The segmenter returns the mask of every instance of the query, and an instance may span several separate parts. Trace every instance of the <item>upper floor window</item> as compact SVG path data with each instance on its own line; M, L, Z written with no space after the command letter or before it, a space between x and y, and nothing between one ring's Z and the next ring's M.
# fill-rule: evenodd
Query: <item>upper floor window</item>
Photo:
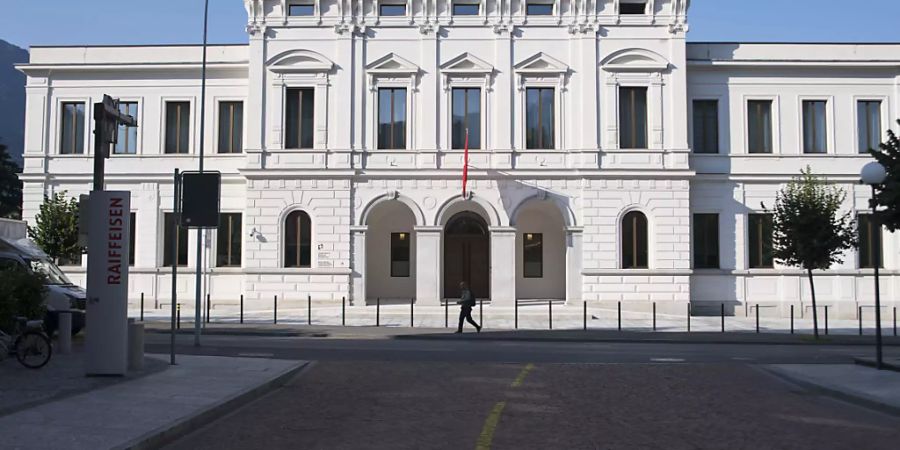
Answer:
M480 11L480 5L477 3L453 3L452 14L456 16L465 16L469 15L471 16L478 15Z
M378 149L406 149L406 88L378 88Z
M803 117L803 153L827 153L827 145L826 134L827 130L826 113L826 101L802 101Z
M772 153L772 100L752 100L748 102L748 149L749 153Z
M554 101L555 92L554 88L526 88L526 149L554 149L555 134Z
M717 269L720 267L719 254L719 214L694 214L693 224L694 258L694 267L697 269Z
M219 217L219 225L217 230L216 253L216 267L238 267L241 265L242 243L242 217L241 213L222 213Z
M619 110L620 136L620 148L627 149L648 149L647 126L647 87L620 87Z
M642 213L638 211L633 211L626 214L622 221L621 245L622 247L622 269L644 269L648 268L648 222L646 216Z
M695 100L693 103L693 151L696 153L719 153L718 142L718 101L714 100Z
M242 153L243 124L243 102L237 101L228 101L219 103L218 153Z
M390 252L391 264L390 268L391 272L391 277L410 277L410 233L400 232L391 234L391 250Z
M523 237L523 278L543 278L543 233L525 233Z
M117 131L117 141L113 150L114 154L135 154L137 147L137 136L138 128L120 124ZM119 102L119 111L136 119L138 118L138 102Z
M468 138L468 148L473 149L480 149L481 121L481 89L477 88L452 88L452 149L464 149Z
M532 16L549 15L553 15L553 3L546 3L528 2L526 5L526 15Z
M166 109L165 149L165 153L174 154L185 154L189 152L190 132L190 102L176 101L178 102L166 102Z
M645 1L641 1L637 2L621 2L619 6L619 10L620 14L625 15L641 15L646 14L647 7Z
M314 144L314 89L310 88L288 88L286 98L286 148L291 149L306 149L313 148Z
M883 253L883 227L877 227L870 214L858 214L859 256L859 268L874 268L877 254L878 265L879 269L884 267Z
M289 16L313 16L315 13L315 8L313 4L293 4L289 6Z
M284 244L284 266L290 268L311 268L311 221L309 215L303 211L294 211L287 216L284 226L285 233Z
M870 150L878 150L882 140L881 117L881 101L859 101L857 106L858 122L858 140L859 138L858 151L861 153L866 153Z
M406 16L406 4L379 4L379 16Z
M62 119L61 123L60 154L84 154L85 126L85 102L66 102L61 104Z
M751 269L762 268L774 268L773 247L773 218L771 214L750 214L748 222L749 226L748 234L749 250L749 266Z

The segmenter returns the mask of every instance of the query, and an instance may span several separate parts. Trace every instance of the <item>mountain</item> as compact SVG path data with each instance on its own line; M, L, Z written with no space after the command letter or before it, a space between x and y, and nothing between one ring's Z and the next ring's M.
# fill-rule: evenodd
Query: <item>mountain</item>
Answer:
M29 56L27 51L4 41L0 39L0 142L6 145L14 161L21 167L24 144L25 98L25 89L26 79L25 75L14 68L14 64L28 62Z

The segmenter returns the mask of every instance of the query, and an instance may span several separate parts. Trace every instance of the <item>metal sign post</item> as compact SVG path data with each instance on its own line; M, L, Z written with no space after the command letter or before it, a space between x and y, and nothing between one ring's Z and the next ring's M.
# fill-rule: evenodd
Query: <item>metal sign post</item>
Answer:
M184 229L198 229L198 239L202 238L204 229L218 229L219 220L221 181L221 172L184 172L181 177L181 203L179 219L180 224ZM194 345L199 346L202 323L201 316L202 307L201 302L202 294L201 289L202 245L198 249L196 285L196 293L194 333Z

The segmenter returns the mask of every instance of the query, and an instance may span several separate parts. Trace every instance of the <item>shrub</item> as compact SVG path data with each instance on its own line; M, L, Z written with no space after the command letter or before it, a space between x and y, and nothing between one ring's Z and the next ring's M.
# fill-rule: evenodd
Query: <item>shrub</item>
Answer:
M43 319L46 311L44 300L46 289L43 276L21 269L14 269L6 268L0 270L0 329L9 331L14 327L16 317L21 316L31 319Z

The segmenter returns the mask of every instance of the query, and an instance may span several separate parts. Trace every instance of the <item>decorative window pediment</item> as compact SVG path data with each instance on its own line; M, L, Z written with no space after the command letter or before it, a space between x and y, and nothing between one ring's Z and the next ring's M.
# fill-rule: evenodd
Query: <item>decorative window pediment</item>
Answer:
M318 53L307 50L293 50L279 54L267 62L267 65L271 71L278 73L299 73L322 72L329 72L334 68L334 63L324 56Z
M528 74L562 74L567 73L569 69L566 64L542 52L540 52L520 62L514 66L516 72Z
M393 53L389 53L366 66L366 70L369 74L400 75L405 75L409 76L417 74L420 69L413 63Z
M455 57L441 65L440 69L442 73L455 74L489 74L493 72L494 68L487 62L467 52L465 52Z
M669 62L662 56L652 51L644 49L633 48L616 51L604 58L601 63L603 70L610 72L661 72L669 69Z

